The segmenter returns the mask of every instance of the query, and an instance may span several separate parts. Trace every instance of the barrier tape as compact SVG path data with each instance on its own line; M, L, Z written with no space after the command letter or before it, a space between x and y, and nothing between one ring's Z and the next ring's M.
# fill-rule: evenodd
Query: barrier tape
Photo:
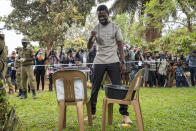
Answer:
M86 67L84 66L76 66L77 64L51 64L49 65L32 65L35 66L65 66L76 67ZM128 61L126 62L125 63L125 64L129 64L137 62L141 62L145 64L146 63L159 63L163 61L142 61L144 62L140 61ZM96 63L80 63L83 65L93 65ZM75 65L73 66L71 65ZM65 68L66 68L67 67L65 67Z

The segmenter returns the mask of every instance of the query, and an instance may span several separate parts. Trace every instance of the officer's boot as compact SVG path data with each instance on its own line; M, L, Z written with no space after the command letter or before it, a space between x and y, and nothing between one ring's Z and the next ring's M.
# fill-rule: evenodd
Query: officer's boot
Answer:
M33 99L36 99L36 94L35 90L32 90L33 95Z
M21 95L19 97L21 100L24 94L24 92L25 91L21 90Z
M23 91L21 96L19 97L22 99L26 99L27 97L27 91L25 91L27 90Z
M20 97L22 94L22 89L19 89L19 92L17 96L15 97Z

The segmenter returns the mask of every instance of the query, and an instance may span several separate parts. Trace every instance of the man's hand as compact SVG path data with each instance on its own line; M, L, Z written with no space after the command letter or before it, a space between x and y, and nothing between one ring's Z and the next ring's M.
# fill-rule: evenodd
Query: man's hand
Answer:
M90 49L91 49L96 38L96 36L97 32L93 31L92 31L89 39L87 43L87 48Z
M126 67L125 63L121 63L120 68L120 70L121 74L126 72Z
M92 39L94 37L96 37L97 32L93 31L92 30L91 35Z
M20 58L20 62L23 62L27 60L24 58Z

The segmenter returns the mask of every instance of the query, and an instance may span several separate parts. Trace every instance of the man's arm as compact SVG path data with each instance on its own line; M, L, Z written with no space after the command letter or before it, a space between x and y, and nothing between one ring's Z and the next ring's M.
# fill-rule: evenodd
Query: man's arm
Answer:
M120 55L120 60L122 64L125 60L124 57L125 59L124 55L123 44L121 41L117 41L118 46Z
M126 71L125 60L123 47L123 43L121 41L117 41L118 46L120 55L121 69L120 68L122 74L123 73Z
M88 41L87 46L88 49L91 49L96 38L96 33L97 32L93 31L92 30L91 35Z

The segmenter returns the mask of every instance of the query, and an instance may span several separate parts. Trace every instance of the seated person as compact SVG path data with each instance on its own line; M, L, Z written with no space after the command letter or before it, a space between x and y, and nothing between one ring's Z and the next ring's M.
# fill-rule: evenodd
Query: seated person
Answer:
M176 70L176 87L180 87L184 86L188 87L189 86L187 82L184 74L185 72L184 65L183 67L182 62L180 59L177 63Z

